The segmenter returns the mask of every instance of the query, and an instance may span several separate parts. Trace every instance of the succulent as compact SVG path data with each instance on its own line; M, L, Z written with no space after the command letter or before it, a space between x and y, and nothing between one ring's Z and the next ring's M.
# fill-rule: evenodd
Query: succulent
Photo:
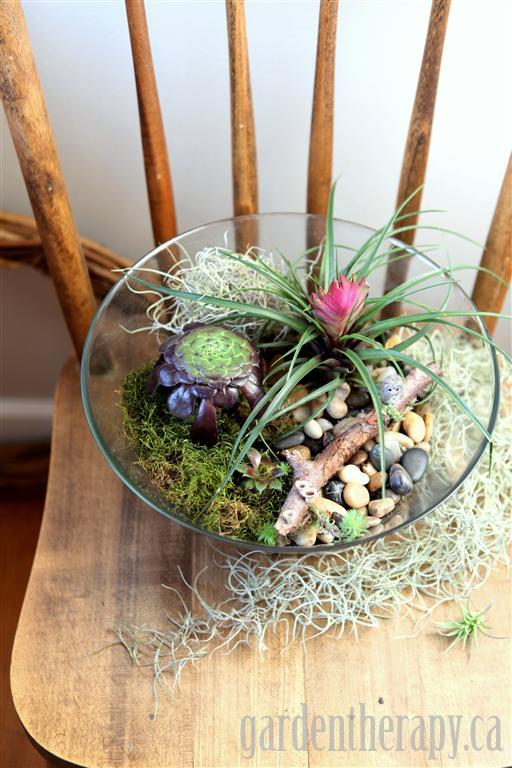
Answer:
M327 290L320 289L318 293L312 293L310 299L314 315L321 323L328 337L334 342L349 330L363 310L368 291L364 276L359 282L356 278L351 280L340 274L339 279L334 279Z
M260 492L269 489L281 489L282 485L281 477L286 474L287 469L281 465L275 464L267 454L262 454L252 447L248 452L247 456L249 460L249 464L241 464L237 471L242 473L244 477L244 486L249 489L254 489Z
M194 324L165 341L160 348L161 355L148 379L147 390L152 394L160 387L168 391L167 408L172 415L181 420L192 417L197 404L197 409L190 433L191 440L213 446L218 440L216 408L227 409L233 408L242 392L252 409L264 394L261 383L260 360L257 350L249 340L221 326Z

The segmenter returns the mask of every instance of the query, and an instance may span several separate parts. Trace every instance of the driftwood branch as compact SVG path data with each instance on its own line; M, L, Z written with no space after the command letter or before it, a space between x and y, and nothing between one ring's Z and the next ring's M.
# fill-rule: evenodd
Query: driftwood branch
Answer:
M292 469L293 475L293 485L285 501L275 526L280 535L286 535L300 527L306 516L309 502L317 495L321 489L367 440L374 438L378 433L377 413L373 409L356 423L352 423L319 454L312 460L306 460L296 451L292 449L282 452ZM397 411L402 411L431 383L431 377L415 368L405 377L403 390L399 401L394 405ZM432 362L428 367L435 373L440 374L439 366ZM390 420L389 416L382 414L386 425Z

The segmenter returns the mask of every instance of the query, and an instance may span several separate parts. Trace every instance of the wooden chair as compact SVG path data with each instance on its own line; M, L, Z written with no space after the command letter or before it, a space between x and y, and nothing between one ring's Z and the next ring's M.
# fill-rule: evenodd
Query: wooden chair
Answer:
M150 678L132 666L119 646L93 654L109 642L108 626L117 619L159 622L164 616L168 596L161 583L179 586L178 565L187 574L196 574L212 557L205 541L154 513L123 488L100 455L85 424L79 393L77 358L65 365L56 392L51 464L44 518L14 646L11 675L14 704L31 741L52 765L161 768L165 766L302 765L403 765L430 765L424 753L325 753L310 745L306 751L258 752L253 760L243 759L239 735L242 716L297 715L305 702L311 714L342 715L362 701L372 715L422 715L456 713L467 717L499 715L506 726L509 701L510 660L506 643L485 643L469 663L462 653L442 656L443 642L434 632L414 640L396 639L393 625L361 633L361 643L348 635L341 641L323 638L310 644L307 659L300 645L279 656L279 635L263 659L254 649L242 648L229 656L217 655L186 675L177 701L162 701L158 718L153 721ZM1 85L3 101L49 268L79 357L95 307L91 284L76 232L21 9L17 0L2 4ZM142 0L126 0L138 97L147 184L155 242L165 241L176 232L170 171ZM243 1L226 0L230 58L234 213L258 211L254 131ZM331 174L337 0L321 0L309 161L307 211L325 214ZM433 0L422 66L408 136L398 198L401 203L424 179L449 0ZM511 168L509 164L481 264L509 278L511 253ZM510 626L510 601L506 573L497 570L480 593L491 596L502 627ZM482 309L499 310L505 294L484 273L476 282L472 298ZM498 766L512 763L510 755L486 751L461 753L459 765ZM214 578L205 584L207 596L214 600L221 587ZM389 272L389 283L404 278L406 265Z

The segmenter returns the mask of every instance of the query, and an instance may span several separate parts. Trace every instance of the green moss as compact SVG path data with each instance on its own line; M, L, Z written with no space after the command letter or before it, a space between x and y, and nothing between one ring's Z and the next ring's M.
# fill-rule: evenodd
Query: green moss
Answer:
M208 530L236 538L256 541L263 525L274 523L287 491L272 489L262 494L243 488L234 481L229 481L212 504L208 505L227 473L231 448L240 428L240 422L233 415L218 414L219 442L212 448L191 443L189 436L191 420L181 422L167 412L164 395L158 393L151 398L146 392L146 379L154 363L149 364L132 372L124 380L121 400L125 433L130 444L136 452L140 465L149 473L169 504L178 508L184 515ZM266 437L272 441L278 432L288 428L288 423L272 427ZM245 415L242 408L240 418Z

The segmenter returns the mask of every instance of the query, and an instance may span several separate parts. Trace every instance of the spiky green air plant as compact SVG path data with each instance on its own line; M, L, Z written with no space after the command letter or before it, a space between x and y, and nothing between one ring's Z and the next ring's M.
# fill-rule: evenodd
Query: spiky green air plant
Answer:
M314 316L319 320L329 340L334 343L352 328L363 311L368 291L364 276L360 281L356 279L349 280L342 274L333 280L326 291L320 288L318 293L312 293L310 299Z
M159 386L168 390L167 407L171 414L181 420L191 417L198 403L190 434L192 441L212 445L218 441L216 408L231 409L237 403L240 392L245 396L252 409L264 395L261 383L260 359L257 351L249 340L223 327L197 324L168 339L160 347L161 356L148 378L148 392L154 393Z
M245 463L238 467L238 471L242 473L244 477L243 483L246 488L256 490L260 493L268 489L275 489L280 490L282 486L282 482L281 477L286 474L286 468L282 465L275 464L267 454L262 454L252 447L248 452L247 457L250 463Z
M445 653L451 650L457 643L461 643L464 651L468 647L468 653L470 653L473 643L478 647L478 634L494 637L488 633L489 628L485 620L485 616L491 606L489 606L479 611L472 610L468 601L466 606L458 604L461 613L460 617L438 625L438 632L445 637L453 638Z
M350 509L342 519L340 525L340 530L342 538L347 541L352 541L362 536L366 531L366 522L364 517L357 509Z

